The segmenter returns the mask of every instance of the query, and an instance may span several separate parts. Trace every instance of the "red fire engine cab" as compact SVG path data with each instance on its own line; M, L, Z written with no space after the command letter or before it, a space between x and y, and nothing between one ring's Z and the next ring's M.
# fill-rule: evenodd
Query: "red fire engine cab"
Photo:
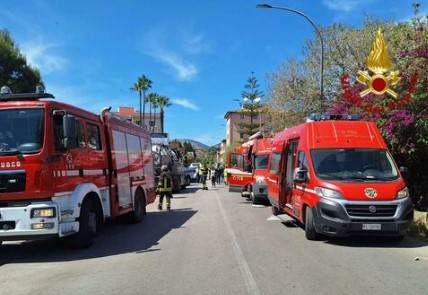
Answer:
M357 116L340 117L333 120L333 116L314 114L309 117L310 121L279 133L273 139L269 176L267 177L268 195L274 214L286 213L304 224L307 239L316 239L321 234L329 236L343 236L357 234L389 235L397 239L402 239L413 217L413 207L408 190L400 174L404 169L398 169L375 123L371 122L359 121Z
M3 87L0 96L0 241L11 240L27 240L50 237L67 237L72 245L79 247L90 246L95 235L107 218L129 215L130 220L137 222L142 220L146 211L146 205L153 202L155 198L155 190L150 135L148 131L132 123L113 116L107 109L99 116L73 106L51 100L53 95L41 92L26 94L12 94L7 87Z
M252 163L252 182L245 187L245 192L244 196L249 197L253 204L264 203L268 201L267 194L267 186L266 179L269 173L269 165L271 149L272 138L265 138L259 133L258 133L250 137L249 147L247 157Z
M252 183L252 174L251 161L249 161L247 157L248 150L249 146L245 143L238 146L228 155L227 165L225 170L227 183L229 186L229 191L234 192L239 192L243 193L245 185L246 186Z

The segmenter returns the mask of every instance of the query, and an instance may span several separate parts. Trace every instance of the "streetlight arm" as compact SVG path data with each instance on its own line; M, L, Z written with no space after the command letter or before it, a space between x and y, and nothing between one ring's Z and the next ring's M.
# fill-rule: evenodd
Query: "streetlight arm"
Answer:
M319 29L313 20L308 16L302 12L291 8L285 7L274 6L270 6L269 8L278 9L287 11L292 12L298 14L302 16L307 20L308 20L315 30L321 42L323 48L323 39L321 33Z
M316 32L320 40L321 46L321 55L320 76L320 85L321 105L321 109L323 108L324 88L323 82L324 60L324 41L321 32L317 26L311 18L302 12L291 8L285 7L273 6L269 4L257 4L256 7L259 8L266 8L277 9L295 13L302 16L312 25Z

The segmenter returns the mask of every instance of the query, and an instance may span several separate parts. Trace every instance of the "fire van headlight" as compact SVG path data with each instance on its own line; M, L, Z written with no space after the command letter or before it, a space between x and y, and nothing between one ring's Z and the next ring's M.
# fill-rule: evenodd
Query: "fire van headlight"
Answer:
M38 208L32 209L31 214L31 218L52 218L56 216L56 211L54 207L50 207L52 208Z
M337 191L325 188L319 187L315 187L315 191L318 195L318 196L326 198L342 199L343 197L341 193Z
M397 192L396 200L397 199L402 199L406 198L410 196L409 191L407 187L404 187L403 189Z

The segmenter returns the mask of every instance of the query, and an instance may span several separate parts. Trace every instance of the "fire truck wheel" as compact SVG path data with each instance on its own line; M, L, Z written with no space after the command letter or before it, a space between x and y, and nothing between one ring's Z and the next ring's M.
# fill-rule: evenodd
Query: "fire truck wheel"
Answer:
M318 239L320 235L317 233L314 225L314 221L312 209L309 207L307 207L305 211L305 235L308 240L316 240Z
M254 192L251 192L251 196L250 194L251 198L252 204L259 204L259 200L258 199L255 195Z
M81 207L80 215L79 220L80 224L79 225L79 232L76 234L70 237L70 243L72 247L79 248L88 248L93 244L93 240L97 232L99 224L98 219L99 221L98 215L97 208L95 203L93 199L87 197L84 201Z
M271 207L272 213L275 217L276 216L280 214L279 208L273 205Z
M135 210L131 213L130 217L130 221L133 223L137 223L141 222L144 218L144 216L146 213L146 208L145 199L141 189L136 190L135 201Z

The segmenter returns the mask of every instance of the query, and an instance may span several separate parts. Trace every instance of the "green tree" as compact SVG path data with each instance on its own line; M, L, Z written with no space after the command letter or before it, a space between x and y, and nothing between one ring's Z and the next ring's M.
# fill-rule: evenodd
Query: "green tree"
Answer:
M171 106L170 100L168 97L164 96L160 96L157 101L157 103L160 109L161 130L161 132L164 132L164 118L165 108Z
M0 86L6 85L10 87L13 92L34 92L37 85L42 84L41 76L39 70L28 65L25 57L21 52L8 32L4 30L0 30Z
M150 129L153 133L154 125L153 126L151 122L154 121L156 122L156 120L153 120L152 117L152 106L153 106L155 113L158 106L158 102L160 97L160 95L156 93L149 93L147 96L147 100L149 104L150 108L149 113L149 131ZM156 115L154 115L154 118L156 118Z
M242 102L241 103L242 108L241 109L240 114L245 117L249 117L249 122L246 121L239 123L238 127L240 132L246 137L248 137L260 130L260 123L254 118L260 116L260 112L262 107L261 100L263 96L263 92L259 90L259 86L258 81L253 72L251 74L244 86L244 89L241 93Z
M145 119L145 105L147 101L146 100L146 91L151 88L152 84L152 82L149 78L144 75L138 77L136 82L135 82L131 88L131 90L135 91L139 93L139 125L142 126ZM143 99L143 103L142 102ZM143 104L143 108L142 107Z

